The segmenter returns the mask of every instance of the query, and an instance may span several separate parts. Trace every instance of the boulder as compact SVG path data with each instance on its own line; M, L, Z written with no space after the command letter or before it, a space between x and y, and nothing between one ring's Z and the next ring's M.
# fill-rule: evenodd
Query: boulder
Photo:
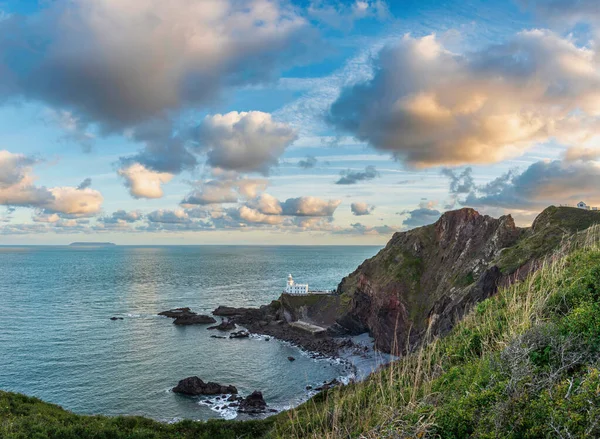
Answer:
M263 397L262 392L258 391L254 391L252 394L243 399L240 403L238 408L238 412L252 414L258 414L266 412L267 405Z
M192 376L179 381L178 385L171 390L176 393L196 396L197 395L209 395L232 394L237 394L237 388L231 385L227 386L224 386L217 383L211 382L206 383L197 376Z
M158 313L158 315L163 316L165 316L171 318L177 318L186 315L194 315L195 313L190 310L190 308L185 307L187 308L178 308L170 310L165 311Z
M296 360L295 357L291 356L288 356L287 359L291 362L295 361Z
M222 331L228 331L236 329L236 324L232 321L223 319L220 324L206 328L210 330L215 329Z
M193 313L192 315L187 315L181 316L176 318L173 323L176 325L188 325L203 324L207 324L216 323L216 321L213 317L206 315L201 315Z
M241 331L235 332L230 333L229 337L230 339L237 338L248 338L250 334L246 331L242 330Z

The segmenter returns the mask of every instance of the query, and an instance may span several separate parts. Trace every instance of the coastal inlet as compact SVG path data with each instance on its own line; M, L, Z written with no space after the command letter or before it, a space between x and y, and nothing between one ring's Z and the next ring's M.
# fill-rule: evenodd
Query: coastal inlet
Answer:
M156 315L162 311L186 306L200 315L208 315L220 305L240 307L257 307L279 298L289 272L320 290L334 289L341 279L365 259L374 255L379 247L132 247L76 248L66 247L0 247L0 351L9 354L0 356L0 388L35 396L81 414L142 415L165 421L184 418L203 419L222 416L244 418L250 415L215 410L219 405L202 403L208 398L180 395L171 391L183 378L197 376L204 381L236 386L240 396L246 397L259 390L270 408L281 410L305 399L315 388L349 373L345 365L327 360L317 360L289 344L268 336L229 339L228 332L206 329L222 322L219 316L213 324L174 325L172 319Z

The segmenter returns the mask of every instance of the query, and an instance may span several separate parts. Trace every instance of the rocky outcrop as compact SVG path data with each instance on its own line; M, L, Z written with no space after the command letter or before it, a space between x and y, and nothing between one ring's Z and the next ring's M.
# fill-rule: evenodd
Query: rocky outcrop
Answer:
M342 303L348 303L348 308L338 316L336 330L352 334L368 331L374 336L377 348L389 352L402 353L437 335L446 333L477 303L495 293L499 285L505 285L527 276L531 271L535 270L565 242L579 242L585 239L587 227L600 223L600 213L573 208L549 206L537 217L531 228L518 228L510 215L495 219L468 208L447 212L434 224L395 234L383 250L362 264L339 284L337 291Z
M252 333L267 335L289 342L310 352L316 357L330 357L337 356L340 349L351 346L353 342L345 339L339 340L329 335L318 337L313 336L304 331L299 330L291 326L286 320L284 315L287 311L280 301L274 301L267 305L262 306L259 308L241 308L225 307L221 306L212 313L220 314L224 308L227 314L231 316L230 321L242 326Z
M173 323L180 326L202 324L209 324L216 323L216 321L213 317L205 315L201 315L191 311L190 308L178 308L170 310L161 312L157 315L169 317L174 319Z
M253 414L260 414L265 412L267 408L267 404L263 397L262 392L258 391L254 391L254 392L239 402L238 412L242 413Z
M349 309L337 319L338 325L350 333L370 332L375 339L376 345L381 350L401 353L429 336L443 333L451 328L473 304L495 293L501 276L500 271L493 263L503 249L514 245L522 234L510 215L496 219L479 213L472 209L466 208L445 213L435 224L395 234L383 250L359 266L357 270L342 280L336 292L349 303Z
M209 330L213 330L214 329L222 331L228 331L236 329L236 324L231 320L229 320L223 319L220 324L206 328Z
M248 333L250 332L246 331L242 330L243 331L239 331L230 333L229 337L230 339L241 338L248 338L250 334Z
M195 314L190 310L192 309L185 307L187 308L178 308L165 311L161 312L158 313L159 316L163 316L171 318L177 318L183 316Z
M200 395L209 395L232 394L237 394L238 392L236 386L224 386L217 383L211 382L206 383L197 376L192 376L179 381L178 385L172 389L173 392L183 394L195 396Z

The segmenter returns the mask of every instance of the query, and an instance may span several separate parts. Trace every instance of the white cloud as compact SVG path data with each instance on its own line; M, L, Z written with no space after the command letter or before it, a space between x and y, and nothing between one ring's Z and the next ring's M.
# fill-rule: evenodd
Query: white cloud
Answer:
M199 126L197 131L198 151L206 152L209 165L229 170L267 173L271 166L277 165L279 158L284 151L297 137L296 132L287 124L273 121L270 114L257 111L239 113L234 111L223 115L219 114L206 117Z
M258 193L264 191L268 185L268 181L264 179L258 179L242 178L235 173L224 173L218 172L215 179L196 183L198 187L185 197L181 204L186 205L206 205L215 204L234 203L238 202L240 198L247 199L256 197Z
M0 34L11 37L0 37L0 58L11 59L18 56L23 62L8 64L0 73L0 93L46 103L52 107L66 111L81 124L97 121L105 131L119 130L182 108L210 103L224 87L270 80L284 66L290 65L305 55L314 35L307 21L286 0L173 0L166 2L150 0L73 0L65 2L52 2L25 19L16 15L0 21ZM41 40L53 44L37 44Z
M375 208L376 207L368 204L369 203L361 202L353 202L351 205L351 211L353 215L357 216L361 216L370 215Z
M579 47L549 31L533 30L519 33L510 41L465 54L450 53L433 35L421 38L406 37L382 50L376 62L377 71L373 79L344 89L338 99L331 107L329 121L342 132L349 133L381 150L386 151L414 166L423 167L443 164L490 163L521 154L535 144L555 138L565 143L593 141L599 125L600 107L600 70L594 49Z
M168 183L173 178L173 174L162 172L156 172L149 169L139 163L134 163L117 171L119 175L125 179L125 184L129 189L130 194L135 198L161 198L163 194L162 184Z
M0 204L10 206L17 206L37 208L42 210L46 213L55 213L74 216L91 216L100 212L103 198L100 192L89 188L67 187L60 187L48 188L41 186L35 186L31 167L37 160L20 154L16 154L3 150L0 154Z

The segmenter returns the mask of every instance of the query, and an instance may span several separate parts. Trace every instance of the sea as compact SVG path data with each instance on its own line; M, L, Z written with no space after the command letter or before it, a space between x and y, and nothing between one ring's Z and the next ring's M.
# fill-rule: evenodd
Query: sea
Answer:
M262 336L239 339L210 338L218 332L206 330L206 325L178 327L169 318L158 316L158 312L177 307L190 307L195 312L208 314L219 305L252 307L266 304L279 297L289 273L315 290L335 289L343 277L354 270L363 260L376 254L380 247L366 246L127 246L101 247L39 246L0 246L0 390L13 391L40 398L80 414L141 415L166 422L184 419L235 418L236 413L214 399L187 397L170 392L180 379L192 376L226 385L235 385L243 396L260 389L271 409L282 410L299 404L310 396L307 386L315 387L334 378L346 378L353 373L346 363L330 359L316 359L288 343Z

